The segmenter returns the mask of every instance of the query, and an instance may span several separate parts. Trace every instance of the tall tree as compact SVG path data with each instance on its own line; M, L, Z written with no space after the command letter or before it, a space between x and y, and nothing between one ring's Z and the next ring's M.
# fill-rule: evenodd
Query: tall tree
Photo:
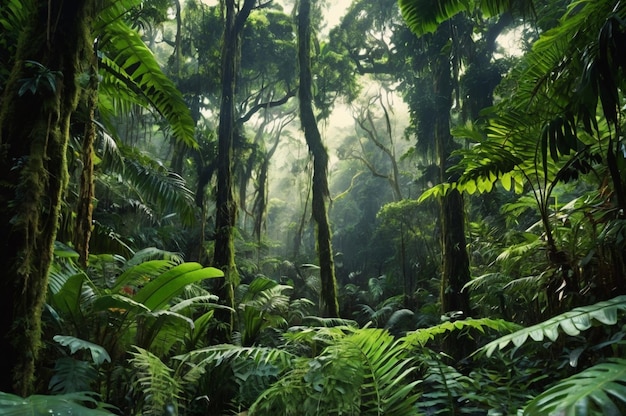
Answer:
M67 182L66 150L69 138L70 118L76 107L80 90L77 81L84 68L81 63L93 53L90 29L95 10L93 1L27 1L22 5L30 10L21 32L13 67L1 97L0 112L0 188L0 242L3 254L0 259L3 276L0 285L0 332L2 339L4 356L0 368L0 390L26 395L33 392L35 377L35 364L41 344L41 315L47 287L47 276L58 226L62 195Z
M470 313L469 294L462 289L470 280L469 259L466 247L464 202L461 193L456 190L452 190L442 197L440 218L441 224L442 259L441 292L440 296L443 312L461 311L468 317ZM434 140L436 152L436 161L439 168L439 182L445 181L447 176L448 160L455 145L450 130L450 116L453 100L453 86L452 71L450 63L450 53L445 46L451 41L452 29L449 24L441 24L433 36L432 44L434 56L431 62L432 66L434 109L435 116L434 125Z
M234 235L234 228L236 224L236 203L234 198L232 166L233 146L235 135L236 120L235 101L236 86L241 56L241 35L246 21L257 0L246 0L238 7L236 0L225 0L223 4L225 17L221 56L221 95L218 138L217 186L216 205L215 247L213 260L214 266L224 270L225 283L220 297L230 306L234 306L234 288L238 283L239 279L235 264Z
M330 227L327 210L327 201L329 197L328 180L328 153L323 143L314 112L312 90L313 86L311 64L311 0L301 0L298 9L298 57L300 76L298 95L299 100L301 125L310 151L313 158L312 214L316 223L317 247L319 260L321 284L320 304L322 316L335 317L339 316L337 297L337 288L332 248Z

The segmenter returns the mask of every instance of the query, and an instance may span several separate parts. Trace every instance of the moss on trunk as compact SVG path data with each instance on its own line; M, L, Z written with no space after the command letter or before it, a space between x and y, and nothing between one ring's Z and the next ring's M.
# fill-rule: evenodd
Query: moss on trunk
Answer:
M310 24L311 0L302 0L299 7L298 24L298 52L300 71L299 103L301 123L309 149L313 157L312 214L317 226L317 247L319 260L321 284L320 307L323 316L332 317L339 317L337 295L337 288L332 250L330 226L328 219L326 202L329 197L328 182L328 155L322 141L313 110L311 62L311 35Z
M41 345L41 315L47 288L47 278L59 221L61 198L67 183L66 153L69 134L70 118L76 107L79 95L76 80L85 56L92 52L89 31L90 1L66 0L62 1L37 1L29 23L23 29L17 49L15 63L1 99L0 108L0 215L4 220L0 224L0 242L3 254L0 260L3 277L0 281L0 334L3 344L4 356L0 366L0 390L25 395L33 393L35 385L35 364ZM32 82L33 91L20 91L25 82Z

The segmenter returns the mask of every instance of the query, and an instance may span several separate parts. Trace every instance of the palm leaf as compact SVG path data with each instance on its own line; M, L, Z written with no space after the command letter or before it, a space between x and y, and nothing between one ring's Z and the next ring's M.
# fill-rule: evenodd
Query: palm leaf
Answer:
M415 388L419 381L413 379L413 358L407 355L407 350L402 342L395 340L386 330L366 328L345 332L324 349L320 355L311 360L296 360L294 368L260 396L250 409L250 414L266 414L305 415L328 414L392 415L415 415L415 404L418 398ZM338 335L337 328L333 328Z
M576 308L568 312L561 314L541 323L517 331L511 334L506 335L487 344L479 350L485 352L489 357L497 350L501 350L511 343L516 346L520 346L526 342L529 337L534 341L542 341L546 337L553 341L557 339L561 331L571 336L575 336L591 327L596 321L605 325L613 325L617 323L618 312L622 311L626 311L626 295L622 295L607 301L603 301L592 305Z
M99 39L100 55L100 64L105 73L100 87L102 91L108 92L109 98L116 97L123 93L126 98L137 96L142 100L134 99L134 103L147 104L158 112L170 124L174 136L179 141L192 148L197 148L197 143L194 138L194 123L184 99L172 81L163 73L151 51L141 39L138 33L130 28L121 20L115 20L104 26L102 35Z
M185 181L181 176L160 166L152 166L149 161L131 154L126 153L123 166L121 172L116 172L123 175L125 183L131 187L142 200L155 205L161 212L166 213L174 212L180 217L180 221L186 225L194 224L197 208L192 191L187 188Z
M524 411L523 415L622 415L626 410L626 359L618 358L613 358L604 363L598 364L573 376L560 381L555 385L529 402Z
M415 33L419 35L435 31L439 24L451 18L455 15L461 12L466 12L471 13L477 10L481 11L485 17L496 15L512 9L517 2L513 0L399 0L399 5L404 19L408 27Z
M167 271L148 283L136 293L134 297L135 301L143 304L151 310L165 308L170 301L176 296L181 293L185 286L205 279L212 278L223 277L223 272L218 269L210 267L204 267L198 263L188 262L176 266Z

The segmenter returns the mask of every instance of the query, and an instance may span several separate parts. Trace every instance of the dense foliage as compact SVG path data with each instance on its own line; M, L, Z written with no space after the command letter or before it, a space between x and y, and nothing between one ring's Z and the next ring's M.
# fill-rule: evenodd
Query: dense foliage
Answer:
M624 137L626 69L626 5L616 0L461 1L457 0L353 0L335 26L326 25L338 12L332 2L155 0L88 1L80 8L43 0L7 0L0 10L0 194L2 214L1 346L8 352L0 371L0 414L153 415L510 415L626 415L626 145Z

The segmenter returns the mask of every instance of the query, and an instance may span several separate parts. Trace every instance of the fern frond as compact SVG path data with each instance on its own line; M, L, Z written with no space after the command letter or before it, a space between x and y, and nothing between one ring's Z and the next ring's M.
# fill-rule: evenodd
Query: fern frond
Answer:
M432 327L420 329L409 333L403 338L403 342L410 346L414 346L423 347L437 336L441 335L448 332L471 329L474 329L481 333L485 333L485 327L500 332L510 332L520 329L519 325L500 319L482 318L480 319L469 319L453 321L447 321Z
M155 355L148 351L135 346L135 352L130 352L133 357L130 361L133 367L136 371L135 378L136 391L141 393L143 415L162 415L168 413L166 409L171 408L176 409L179 401L182 395L182 387L180 381L173 377L174 371L165 364Z
M337 339L312 360L301 359L294 361L293 369L260 396L250 410L250 414L316 415L321 414L400 415L415 415L415 403L419 397L414 387L420 382L411 376L414 370L412 357L408 355L403 343L396 340L385 330L365 328L355 330Z
M603 363L594 366L561 381L530 401L523 411L523 415L574 415L583 414L620 415L626 413L626 359L618 358L612 358Z
M626 311L626 295L622 295L607 301L603 301L592 305L576 308L570 311L556 316L546 321L517 331L511 334L506 335L487 344L479 350L490 356L497 350L503 349L511 343L517 347L521 346L530 338L534 341L543 341L545 337L554 342L559 336L561 331L571 336L575 336L590 328L596 321L605 325L613 325L617 323L619 312Z
M174 357L174 359L192 363L196 366L200 366L205 367L209 365L216 366L232 362L238 359L252 360L257 363L272 364L282 369L289 368L296 356L284 350L280 349L264 347L242 347L230 344L222 344L204 348Z

